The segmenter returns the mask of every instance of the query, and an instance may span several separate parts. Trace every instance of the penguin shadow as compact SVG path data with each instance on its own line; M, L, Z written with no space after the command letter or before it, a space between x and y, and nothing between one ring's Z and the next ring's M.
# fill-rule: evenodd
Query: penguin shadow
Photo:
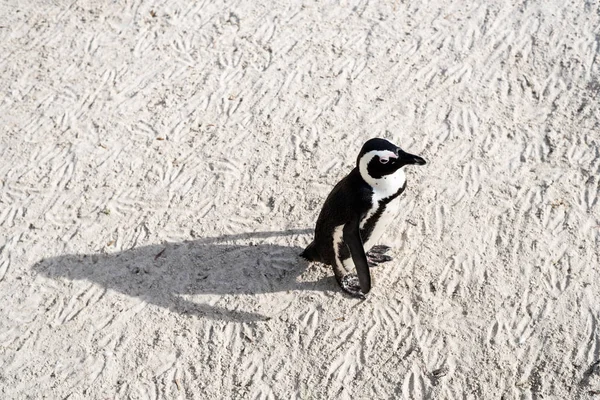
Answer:
M244 307L253 302L252 297L260 294L302 290L317 291L336 291L335 279L331 276L312 282L299 282L298 278L307 268L308 262L299 256L303 248L299 247L260 243L254 243L266 238L311 233L310 229L297 229L279 232L262 232L232 235L181 242L146 246L109 254L73 254L44 259L33 266L34 271L54 280L87 281L181 314L220 320L248 322L269 320L268 316L255 312L236 309L228 306L231 296L250 296L250 301L243 302ZM196 295L213 295L206 298L199 297L189 301ZM246 244L234 244L239 240L243 240Z

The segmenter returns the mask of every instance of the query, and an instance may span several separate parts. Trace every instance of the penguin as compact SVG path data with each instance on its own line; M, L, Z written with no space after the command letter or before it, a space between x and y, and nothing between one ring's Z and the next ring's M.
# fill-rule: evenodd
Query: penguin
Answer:
M423 165L427 162L421 157L406 152L386 139L372 138L364 144L357 157L356 167L335 186L326 199L316 222L314 239L300 255L308 261L319 262L332 266L337 281L341 288L353 297L364 298L371 288L371 277L369 267L392 260L391 256L384 254L391 248L381 245L374 246L398 209L399 197L406 189L406 178L403 167L407 165ZM348 272L356 269L356 274Z

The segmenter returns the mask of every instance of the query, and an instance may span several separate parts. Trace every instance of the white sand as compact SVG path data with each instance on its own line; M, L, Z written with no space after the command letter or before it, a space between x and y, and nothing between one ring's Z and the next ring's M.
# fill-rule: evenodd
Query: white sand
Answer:
M0 7L0 399L101 399L351 399L432 399L595 398L600 391L600 14L598 2L434 1L245 2L241 1L6 1ZM354 166L356 155L366 138L382 136L429 160L428 166L407 168L408 184L397 220L382 240L393 247L394 261L374 270L374 289L363 303L341 293L329 269L300 261L296 256L308 242L322 202L333 185Z

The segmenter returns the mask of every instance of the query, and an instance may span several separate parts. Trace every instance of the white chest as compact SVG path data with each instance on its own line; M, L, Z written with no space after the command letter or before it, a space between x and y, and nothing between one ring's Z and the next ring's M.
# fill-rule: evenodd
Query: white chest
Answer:
M384 199L393 195L405 185L406 181L406 177L403 169L401 168L394 173L383 177L378 179L371 178L368 182L374 190L373 196L373 200L379 200Z
M396 217L399 206L399 199L396 198L386 205L385 209L375 224L371 233L367 240L364 243L365 252L378 242L384 232L391 222ZM361 228L365 226L378 209L378 204L372 208L363 220L361 224Z
M366 172L366 165L361 165L361 175L366 182L372 187L373 191L371 206L359 225L362 230L368 222L379 209L380 201L394 195L405 185L406 179L405 173L401 168L392 174L376 179L369 176ZM385 209L377 221L369 237L363 244L365 251L369 251L379 240L387 227L397 214L400 200L396 198L386 204ZM351 257L341 261L345 267L351 269L355 267ZM337 241L342 241L341 228L338 233Z
M403 170L400 169L393 174L384 177L380 179L373 179L370 183L373 189L372 203L370 209L365 216L361 223L361 230L369 220L378 210L380 201L389 197L395 194L405 185L406 177ZM399 202L397 198L388 203L382 215L381 215L373 233L368 241L374 243L372 238L378 239L385 228L398 211L398 206Z
M386 205L386 208L379 218L373 229L370 236L363 244L365 252L369 251L379 240L384 232L396 215L399 208L399 199L397 198ZM370 209L368 213L362 221L360 227L363 228L368 221L378 209L378 203ZM351 270L355 268L352 258L350 257L342 261L344 267ZM343 226L340 226L336 233L338 233L337 237L334 236L334 243L342 243L342 230ZM336 252L336 259L338 255Z

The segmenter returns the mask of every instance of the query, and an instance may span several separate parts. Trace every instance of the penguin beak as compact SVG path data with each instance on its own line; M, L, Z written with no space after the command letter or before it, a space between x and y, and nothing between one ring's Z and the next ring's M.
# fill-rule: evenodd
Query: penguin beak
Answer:
M404 151L399 149L398 152L399 158L401 162L405 165L424 165L427 163L426 162L422 157L405 152Z

